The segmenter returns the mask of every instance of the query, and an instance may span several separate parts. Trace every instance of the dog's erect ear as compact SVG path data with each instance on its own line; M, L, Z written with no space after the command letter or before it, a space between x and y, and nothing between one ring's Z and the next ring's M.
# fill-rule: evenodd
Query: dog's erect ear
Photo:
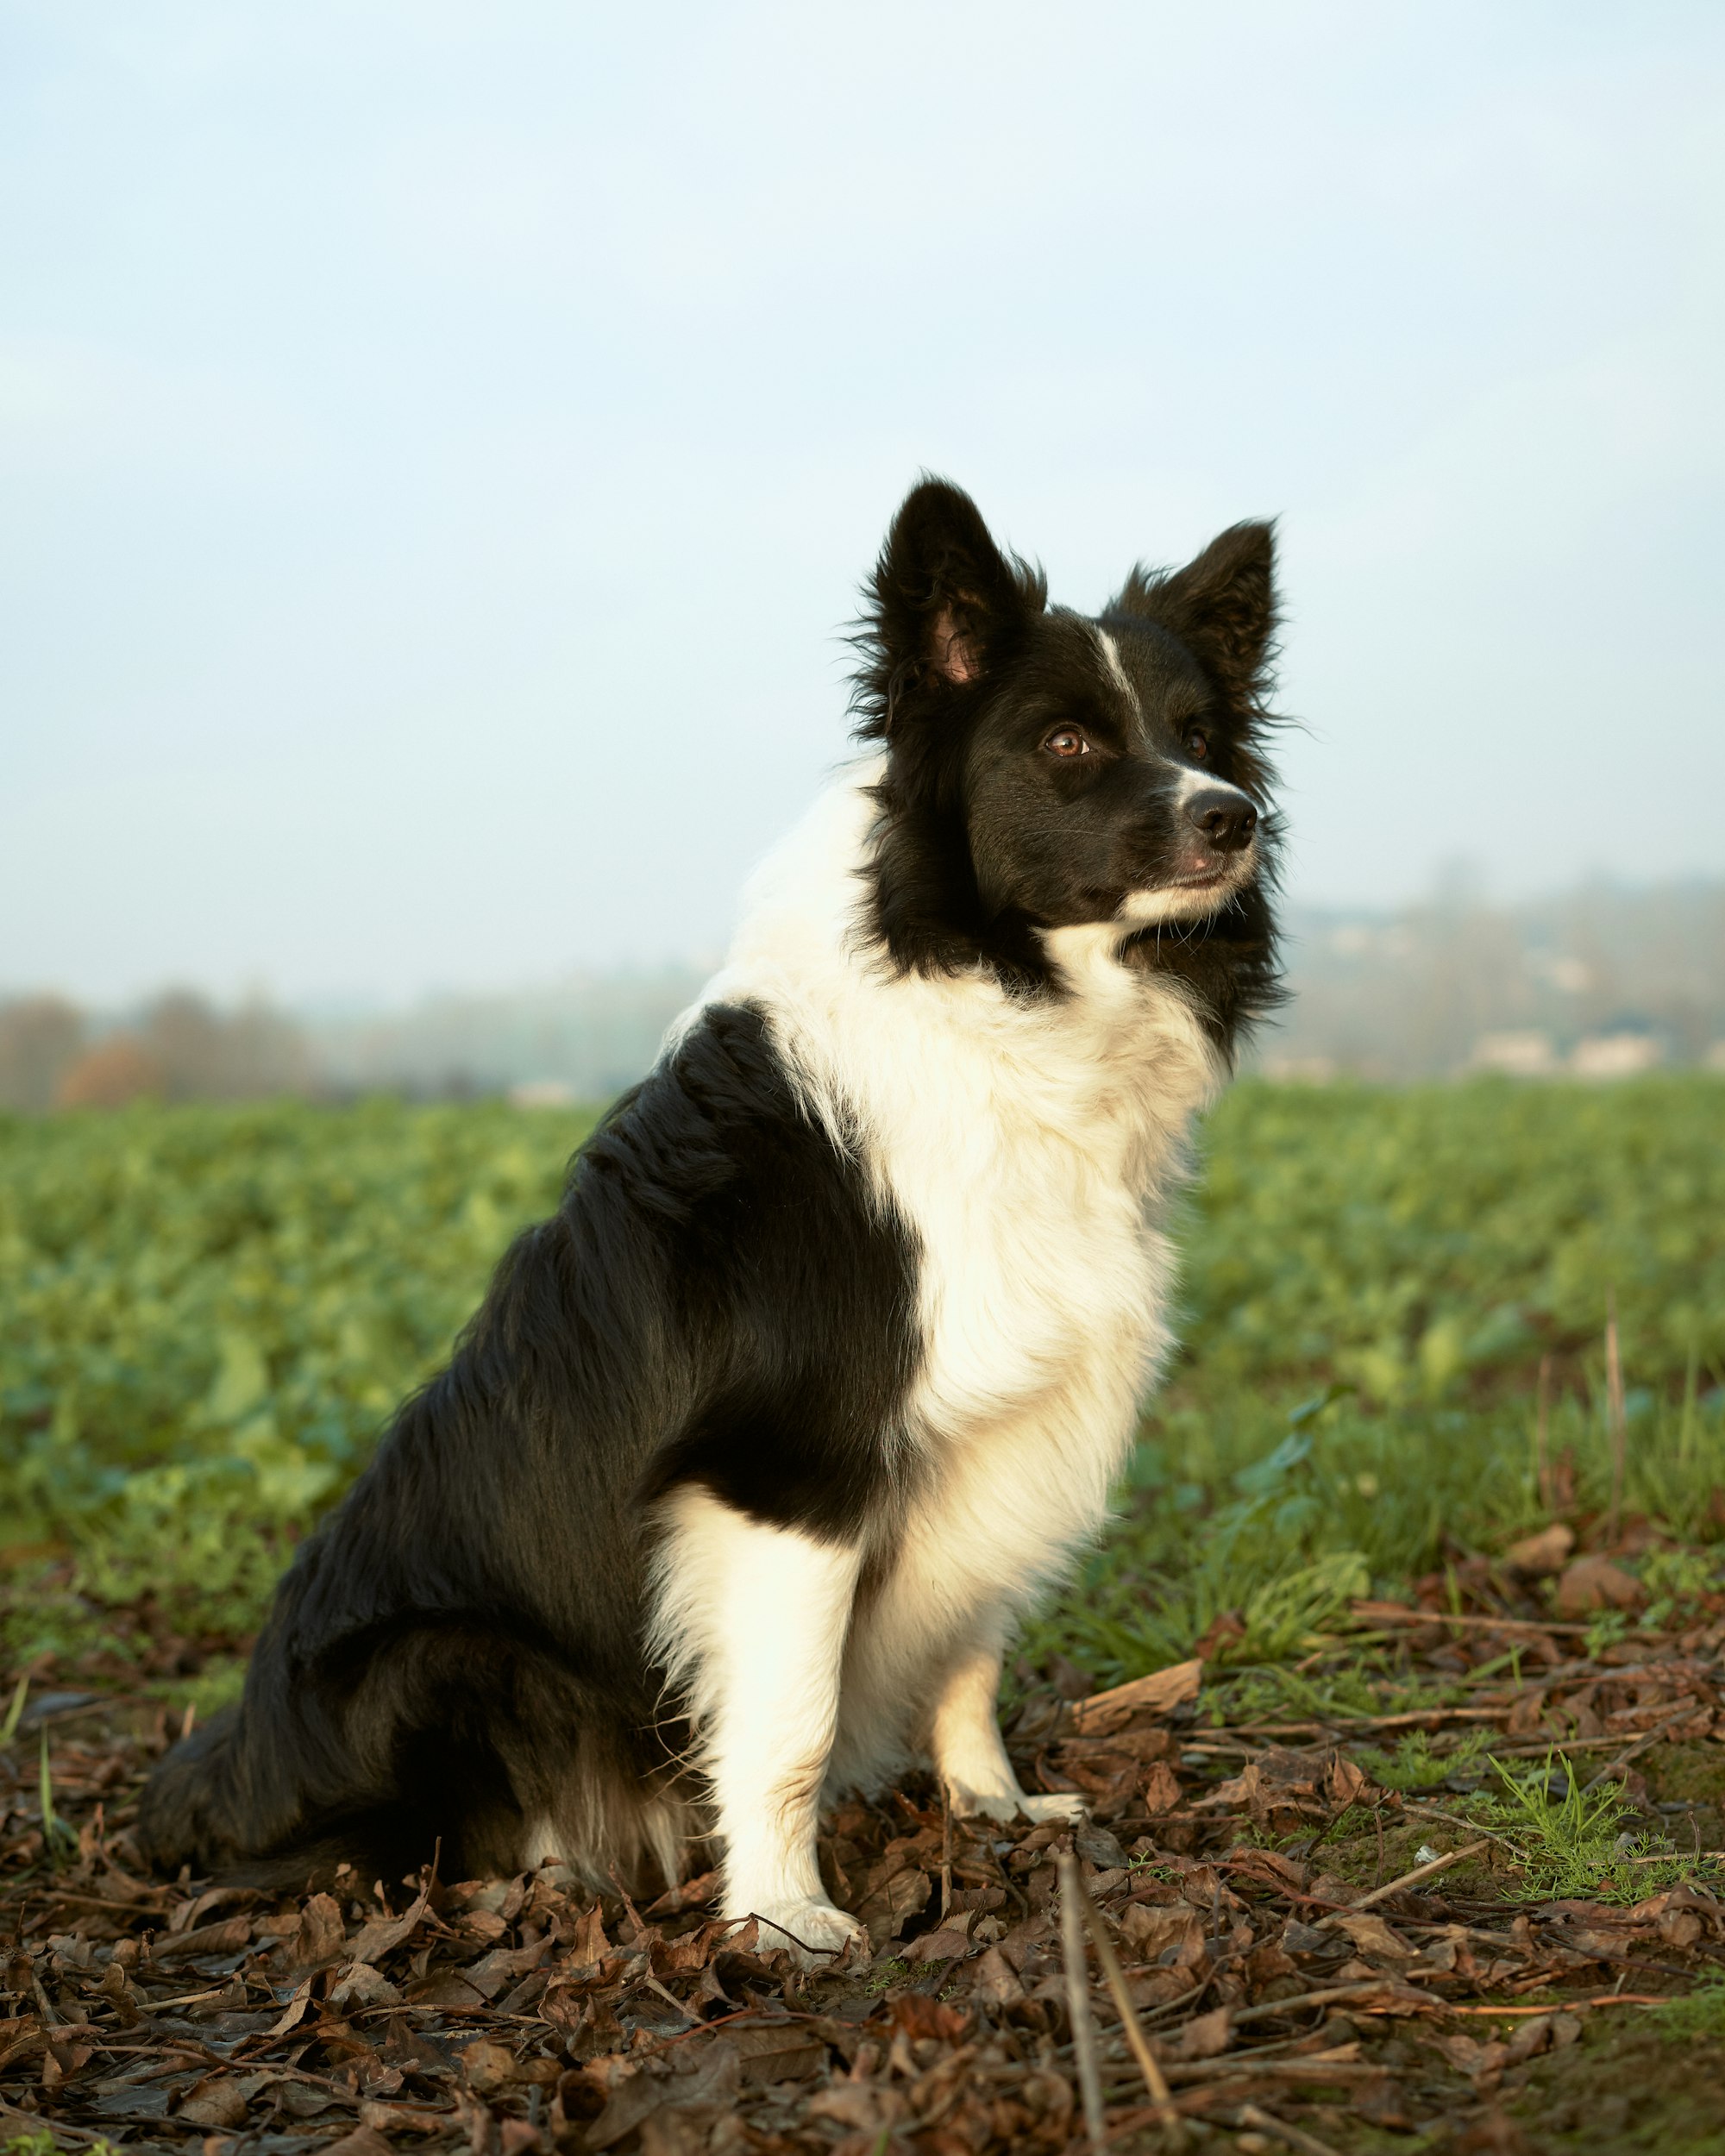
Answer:
M862 734L890 737L922 692L963 689L986 678L1027 618L1046 603L1040 576L1000 551L970 497L948 482L926 478L910 492L895 517L865 594L865 609L854 641L862 658L856 700Z
M1113 607L1151 619L1185 642L1220 677L1231 693L1248 700L1261 688L1277 618L1274 578L1274 526L1268 522L1247 522L1225 530L1187 566L1175 572L1151 573L1135 567Z

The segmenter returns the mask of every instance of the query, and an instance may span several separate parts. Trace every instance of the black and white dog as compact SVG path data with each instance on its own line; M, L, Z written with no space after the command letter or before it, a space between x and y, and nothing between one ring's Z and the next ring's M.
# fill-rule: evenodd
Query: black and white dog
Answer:
M1172 1255L1158 1219L1182 1173L1188 1125L1224 1081L1240 1028L1276 1000L1264 692L1274 610L1270 529L1237 525L1176 573L1133 573L1099 618L1048 606L1042 577L1000 551L967 495L926 480L899 510L867 596L856 703L865 750L757 875L729 960L656 1065L577 1156L559 1212L514 1244L447 1369L403 1407L367 1472L283 1580L238 1705L172 1751L145 1792L141 1836L158 1865L298 1884L342 1861L392 1877L442 1852L446 1878L560 1859L597 1884L675 1877L718 1844L729 1915L756 1914L812 1954L844 1947L860 1928L823 1890L815 1836L822 1797L928 1761L960 1814L1053 1815L1074 1802L1020 1790L995 1721L1000 1660L1015 1618L1097 1528L1168 1339Z

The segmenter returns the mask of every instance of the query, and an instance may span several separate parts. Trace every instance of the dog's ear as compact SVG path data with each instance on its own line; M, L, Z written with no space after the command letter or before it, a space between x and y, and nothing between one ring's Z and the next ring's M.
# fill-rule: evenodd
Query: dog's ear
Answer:
M918 703L971 687L994 672L1028 618L1045 605L1045 588L1039 575L999 549L970 497L947 481L926 478L913 489L897 512L865 593L863 612L853 641L862 659L855 698L862 734L892 738Z
M1113 609L1152 620L1181 639L1214 671L1231 696L1242 702L1251 702L1263 687L1277 617L1274 572L1275 526L1269 522L1246 522L1225 530L1183 568L1170 573L1134 568Z

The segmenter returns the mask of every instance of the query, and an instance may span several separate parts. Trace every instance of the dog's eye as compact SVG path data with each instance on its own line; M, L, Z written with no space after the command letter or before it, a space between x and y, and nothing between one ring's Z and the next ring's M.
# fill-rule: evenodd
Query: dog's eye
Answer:
M1184 744L1187 753L1195 759L1201 760L1207 758L1210 751L1210 736L1204 728L1195 726L1188 730L1184 737Z
M1092 753L1092 745L1085 735L1078 730L1069 726L1057 729L1045 738L1043 746L1047 752L1060 758L1075 758Z

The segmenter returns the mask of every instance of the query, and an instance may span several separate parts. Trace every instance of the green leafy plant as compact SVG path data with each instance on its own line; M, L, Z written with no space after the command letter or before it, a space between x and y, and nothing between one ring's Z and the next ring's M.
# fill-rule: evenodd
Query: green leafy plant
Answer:
M1469 1731L1456 1744L1441 1752L1434 1750L1429 1733L1416 1729L1400 1737L1393 1752L1362 1747L1354 1757L1381 1786L1407 1793L1438 1787L1452 1777L1465 1775L1485 1759L1492 1739L1488 1732Z
M1058 1650L1108 1683L1182 1658L1208 1635L1215 1696L1255 1702L1258 1719L1385 1711L1381 1669L1365 1646L1331 1658L1352 1595L1403 1582L1442 1563L1446 1538L1494 1549L1543 1522L1529 1433L1540 1357L1555 1358L1546 1441L1584 1511L1609 1503L1613 1457L1601 1399L1603 1286L1615 1281L1630 1422L1623 1503L1688 1547L1647 1560L1651 1614L1659 1622L1715 1592L1694 1550L1722 1532L1710 1494L1725 1481L1725 1084L1694 1073L1602 1088L1481 1084L1408 1088L1235 1087L1206 1125L1206 1167L1180 1221L1184 1342L1131 1463L1116 1522L1026 1636L1030 1659ZM378 1100L336 1111L303 1104L161 1108L0 1123L0 1543L28 1550L0 1588L0 1645L15 1660L123 1651L126 1628L110 1614L147 1594L181 1632L241 1645L297 1540L351 1483L396 1402L441 1361L512 1233L550 1208L591 1113L524 1113L496 1103L428 1108Z
M1640 1576L1651 1599L1640 1616L1643 1629L1662 1629L1675 1618L1695 1610L1718 1583L1721 1570L1717 1555L1707 1551L1680 1547L1654 1551L1641 1565Z
M1618 1784L1605 1782L1590 1789L1578 1782L1574 1763L1549 1751L1542 1765L1520 1769L1492 1758L1503 1795L1479 1809L1495 1819L1521 1865L1529 1890L1535 1895L1635 1900L1694 1873L1695 1860L1654 1851L1647 1836L1622 1827L1629 1811ZM1562 1795L1552 1797L1560 1780Z

